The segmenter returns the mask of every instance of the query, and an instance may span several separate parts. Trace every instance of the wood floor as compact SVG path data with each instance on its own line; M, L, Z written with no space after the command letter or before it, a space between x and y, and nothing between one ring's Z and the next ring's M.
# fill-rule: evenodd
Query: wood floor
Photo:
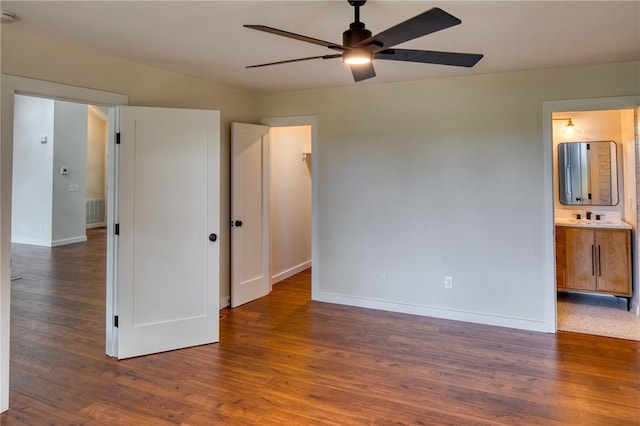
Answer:
M568 333L542 334L320 303L310 301L309 271L276 285L271 295L237 309L221 311L221 343L121 361L104 356L104 230L92 231L88 243L52 249L14 245L14 271L23 278L12 283L11 376L11 409L0 417L2 425L189 425L390 424L615 425L640 425L640 342Z

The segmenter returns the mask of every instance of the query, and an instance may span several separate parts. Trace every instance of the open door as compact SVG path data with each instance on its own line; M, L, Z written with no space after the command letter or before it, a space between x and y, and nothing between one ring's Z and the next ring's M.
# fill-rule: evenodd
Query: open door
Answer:
M236 307L266 295L270 292L269 224L269 126L238 123L232 123L231 158L231 256L232 260L231 275L231 306Z
M220 199L219 112L213 111L134 107L120 107L120 136L117 243L118 248L116 297L117 355L119 359L215 342L219 341L219 244L218 240Z

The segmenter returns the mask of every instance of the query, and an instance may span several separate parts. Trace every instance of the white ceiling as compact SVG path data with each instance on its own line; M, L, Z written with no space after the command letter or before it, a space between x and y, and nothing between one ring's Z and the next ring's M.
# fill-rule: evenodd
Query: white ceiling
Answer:
M353 9L345 0L325 1L9 1L2 0L2 10L15 13L19 19L8 28L63 42L213 82L258 92L389 82L562 66L640 60L640 1L369 1L361 10L361 19L374 34L433 7L438 6L462 20L462 24L400 45L405 48L480 53L486 56L472 69L381 60L375 62L377 78L354 84L350 71L339 59L308 61L246 70L247 65L333 53L327 48L244 28L242 24L261 24L332 42L341 42L341 34L353 20Z

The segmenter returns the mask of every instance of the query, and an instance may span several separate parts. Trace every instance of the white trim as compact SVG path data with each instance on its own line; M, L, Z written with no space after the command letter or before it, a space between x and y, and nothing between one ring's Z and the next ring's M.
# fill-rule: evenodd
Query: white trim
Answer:
M556 306L557 298L555 280L555 227L554 208L553 161L552 118L553 112L602 110L635 108L640 104L640 95L629 96L549 101L542 102L543 139L544 195L544 242L545 312L545 323L549 332L557 332ZM633 294L638 307L638 294Z
M51 241L47 240L38 240L31 238L14 238L12 242L18 244L24 244L32 246L49 247L54 247L65 246L69 244L83 243L87 241L87 237L86 235L82 237L64 238L61 240L55 240Z
M51 247L55 247L72 244L84 242L88 241L87 240L86 234L85 236L82 236L51 241L50 246Z
M3 88L14 88L13 93L49 98L60 100L105 106L111 106L124 105L128 104L128 95L121 94L51 82L20 77L6 74L2 74L2 82Z
M553 157L552 134L552 116L551 112L545 109L545 102L543 102L543 192L544 196L543 200L544 228L543 238L544 280L544 319L546 327L545 331L553 333L557 332L557 322L555 262L554 190L553 187Z
M86 223L85 229L89 229L102 228L107 226L107 225L105 221L101 221L103 222L94 222Z
M226 297L221 297L219 300L219 310L225 309L226 308L230 306L230 296L224 296Z
M37 246L46 247L52 247L52 241L48 240L37 239L20 237L12 237L12 243L20 244Z
M317 182L318 182L319 164L318 155L311 155L312 197L312 254L311 262L313 266L311 277L311 296L312 300L319 300L320 286L319 288L320 279L319 238L320 230L318 208L319 192ZM318 120L316 116L293 116L289 117L281 117L263 118L260 123L272 127L284 127L310 125L311 129L312 147L311 152L316 154L318 143Z
M301 272L311 267L312 262L309 260L298 265L276 274L271 277L271 286Z
M11 243L12 162L13 158L13 134L14 100L15 94L25 94L35 96L100 105L124 105L128 103L128 95L107 92L3 74L2 77L0 110L1 114L0 125L1 132L0 139L0 254L0 412L7 410L9 406L9 397L10 309L11 284L10 277Z
M116 134L119 129L119 107L109 107L108 112L108 134L110 139L107 145L107 188L106 211L107 237L107 252L105 318L106 333L105 337L106 355L116 358L118 349L117 340L117 329L114 325L114 317L117 311L117 290L116 279L118 267L118 254L114 224L119 223L118 210L118 195L119 145L116 144Z
M539 332L548 332L547 324L543 321L538 321L525 319L492 315L465 311L453 310L393 302L384 300L354 297L333 293L319 292L314 299L318 301L372 309L444 319L474 323Z

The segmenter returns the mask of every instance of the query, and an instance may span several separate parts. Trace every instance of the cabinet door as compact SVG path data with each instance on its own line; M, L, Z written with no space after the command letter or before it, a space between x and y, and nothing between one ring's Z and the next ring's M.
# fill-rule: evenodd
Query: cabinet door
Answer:
M566 256L565 285L567 289L572 289L590 291L596 291L595 236L595 231L591 229L565 228L565 250Z
M596 236L598 265L597 272L598 278L597 291L625 295L630 294L630 239L628 230L596 230Z
M565 249L565 228L561 227L555 227L556 237L556 242L555 246L556 254L556 283L558 289L565 289L565 266L566 262Z

